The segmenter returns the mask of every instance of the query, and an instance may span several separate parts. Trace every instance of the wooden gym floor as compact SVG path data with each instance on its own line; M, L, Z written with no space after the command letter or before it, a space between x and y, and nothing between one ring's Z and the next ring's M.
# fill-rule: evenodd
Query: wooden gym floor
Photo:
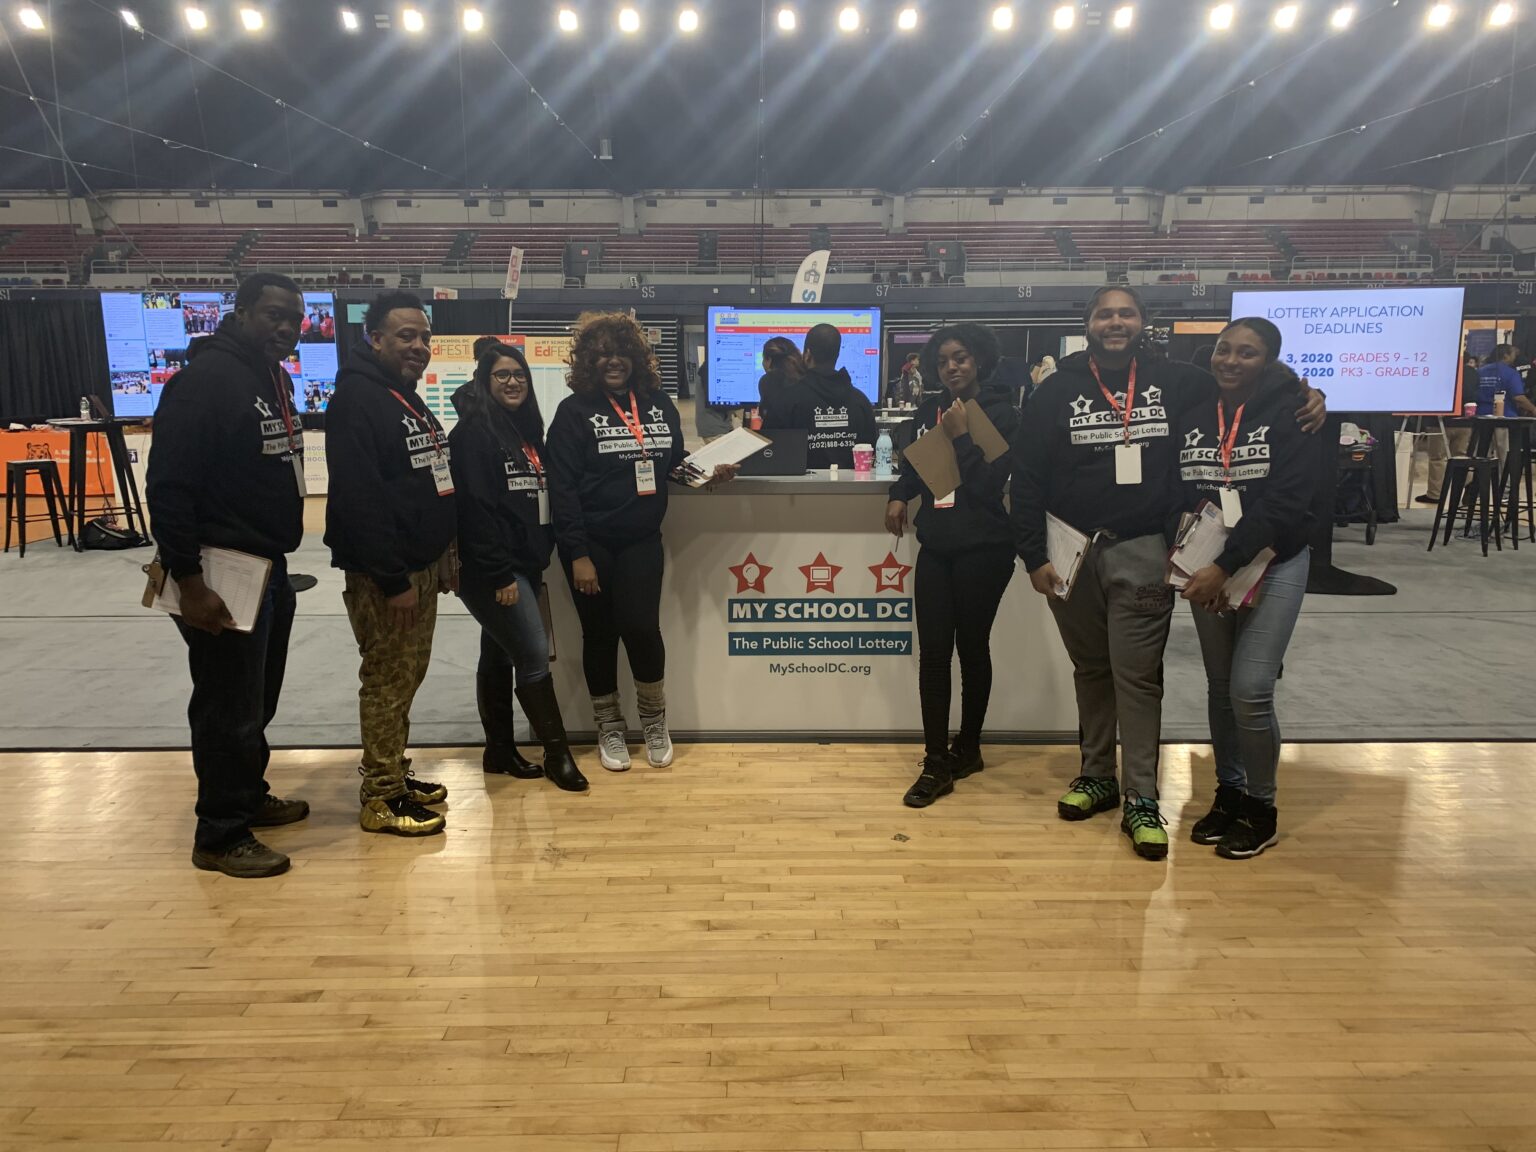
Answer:
M1254 862L1226 862L1182 839L1209 787L1205 749L1168 749L1165 798L1176 839L1167 865L1136 860L1110 818L1064 825L1052 805L1077 761L1073 749L988 749L990 768L924 813L901 808L913 750L870 746L682 746L673 769L608 776L581 750L595 787L585 798L510 779L485 782L469 753L421 754L417 770L451 786L449 833L420 842L364 835L356 828L354 760L340 752L278 754L270 777L316 807L308 823L268 834L297 864L280 880L234 881L189 866L191 775L184 754L3 755L9 829L0 844L0 1150L173 1148L184 1152L826 1152L834 1150L1195 1149L1536 1149L1536 870L1529 745L1292 746L1282 771L1282 844Z

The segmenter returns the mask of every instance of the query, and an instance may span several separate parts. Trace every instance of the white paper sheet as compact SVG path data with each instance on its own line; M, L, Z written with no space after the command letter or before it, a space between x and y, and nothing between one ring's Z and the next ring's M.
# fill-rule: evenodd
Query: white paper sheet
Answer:
M738 427L707 444L687 457L682 466L682 479L692 487L702 487L711 479L717 467L722 464L737 464L770 446L771 440L748 428Z
M269 560L236 551L213 547L204 547L201 551L204 583L221 597L234 621L234 630L249 633L255 628L272 566ZM173 615L180 615L179 588L173 578L167 577L163 590L151 606Z
M1064 600L1069 596L1084 557L1091 543L1090 539L1083 533L1052 514L1047 513L1046 521L1047 548L1049 560L1060 580L1055 594Z

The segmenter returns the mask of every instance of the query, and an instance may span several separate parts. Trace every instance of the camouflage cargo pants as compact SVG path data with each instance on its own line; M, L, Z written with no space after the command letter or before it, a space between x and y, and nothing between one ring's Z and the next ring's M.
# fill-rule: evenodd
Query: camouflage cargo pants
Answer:
M359 702L363 776L360 800L390 799L404 795L411 705L429 668L437 612L439 577L437 565L409 576L419 598L416 626L404 631L389 621L384 595L372 579L359 573L346 573L343 597L348 617L361 654Z

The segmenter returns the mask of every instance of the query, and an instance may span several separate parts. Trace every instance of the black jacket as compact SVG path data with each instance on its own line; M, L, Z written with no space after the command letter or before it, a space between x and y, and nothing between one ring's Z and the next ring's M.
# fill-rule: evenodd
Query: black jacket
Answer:
M388 373L365 344L356 348L340 371L335 392L327 407L326 432L329 481L325 542L331 550L333 567L370 576L387 597L407 591L410 573L426 569L443 555L454 538L456 518L453 496L438 493L431 468L439 452L450 453L446 433L414 389Z
M862 443L873 447L878 436L878 428L870 400L854 386L846 370L808 367L805 376L781 392L778 399L770 403L763 412L764 429L805 429L808 434L808 466L812 469L825 469L835 464L843 468L853 467L853 446Z
M1013 446L1014 468L1010 498L1015 544L1028 570L1033 571L1047 562L1046 512L1089 535L1102 529L1124 539L1164 532L1169 490L1177 460L1172 427L1192 407L1215 400L1216 380L1194 365L1157 359L1139 360L1136 394L1129 429L1131 444L1142 444L1140 485L1117 485L1114 447L1124 441L1123 422L1106 400L1091 370L1088 352L1065 357L1058 371L1041 384L1023 410ZM1106 388L1123 402L1129 371L1100 370Z
M501 440L483 412L472 411L453 428L450 438L458 520L458 546L462 580L467 586L500 589L512 583L518 574L539 583L553 551L553 529L539 524L539 490L543 481L509 420L503 422ZM530 447L543 466L544 444L535 438Z
M1231 458L1231 487L1240 494L1242 515L1216 562L1229 575L1245 565L1267 546L1275 551L1277 561L1290 560L1307 546L1313 517L1311 507L1318 471L1320 438L1303 433L1295 419L1298 383L1291 371L1278 364L1270 369L1255 395L1244 405ZM1179 465L1173 492L1174 514L1167 525L1170 545L1182 511L1194 511L1206 500L1219 505L1226 478L1221 460L1217 406L1213 401L1190 407L1177 422ZM1230 411L1227 426L1231 434Z
M302 458L302 432L293 407L293 383L284 370L264 361L237 338L232 315L224 320L214 334L191 343L189 363L164 386L154 422L154 438L148 465L146 492L160 559L172 576L180 578L201 572L200 548L209 544L278 560L299 546L303 533L303 509L284 412L288 413Z
M758 386L759 406L764 409L770 408L777 402L782 400L786 391L794 383L783 370L777 369L763 374L760 378Z
M952 442L962 479L953 508L935 509L934 500L949 494L931 492L916 471L903 461L901 474L889 490L890 500L909 501L921 495L924 501L912 521L919 543L940 553L955 553L982 548L1011 548L1012 532L1003 499L1012 467L1011 452L987 464L980 449L968 434ZM1020 419L1008 390L988 382L978 393L977 402L1003 436L1012 439ZM935 427L942 411L954 402L948 394L928 398L920 405L915 418L918 436Z
M589 395L573 394L563 399L548 429L548 460L555 533L562 556L569 560L588 556L591 539L608 545L639 541L659 531L667 508L669 474L686 456L679 413L670 398L660 391L652 396L635 395L647 450L655 466L656 494L643 496L637 494L636 465L643 452L626 423L616 414L605 390ZM629 401L627 393L616 401L629 416Z

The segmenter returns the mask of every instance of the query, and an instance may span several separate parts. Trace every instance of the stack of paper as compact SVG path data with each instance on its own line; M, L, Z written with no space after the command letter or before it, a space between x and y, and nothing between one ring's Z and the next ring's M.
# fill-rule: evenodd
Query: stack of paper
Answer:
M256 626L273 564L267 559L228 549L206 546L200 552L204 584L223 599L236 631L250 633ZM176 580L167 576L158 592L152 585L146 590L143 606L180 616L180 594Z
M677 471L675 478L694 487L702 487L712 479L717 466L738 464L771 445L771 440L748 428L738 427L730 432L712 441L687 457Z
M1193 514L1186 514L1169 559L1167 582L1175 588L1183 589L1195 573L1215 562L1225 549L1229 534L1219 506L1207 501ZM1228 577L1223 589L1228 602L1234 608L1248 606L1255 596L1263 576L1274 557L1273 549L1265 548L1246 565Z

